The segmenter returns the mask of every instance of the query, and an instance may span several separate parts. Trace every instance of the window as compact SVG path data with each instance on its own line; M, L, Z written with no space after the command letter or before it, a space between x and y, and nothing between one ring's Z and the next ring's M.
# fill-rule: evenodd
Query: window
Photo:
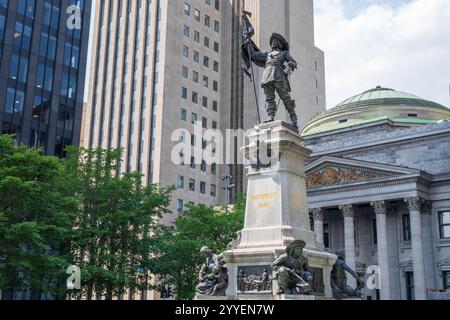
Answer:
M206 117L202 117L202 128L207 129L208 125L208 121Z
M209 84L209 78L207 76L203 76L203 81L202 83L204 87L208 88Z
M215 9L219 11L220 9L220 0L215 0Z
M204 39L204 46L207 48L209 48L210 44L210 40L209 38L205 36Z
M19 66L21 58L17 54L13 54L11 57L10 68L9 72L9 76L11 79L18 80ZM21 79L20 81L25 82L25 79ZM28 63L27 66L28 68Z
M182 66L182 77L187 78L188 78L188 68L184 66Z
M199 59L200 55L198 51L194 51L193 56L193 60L198 63L199 61Z
M184 25L184 27L183 32L184 36L189 37L190 35L190 28L188 26Z
M196 169L195 158L196 157L191 157L190 168L192 169Z
M202 181L201 183L200 181L200 193L202 194L206 194L206 183Z
M17 48L22 48L28 50L30 49L31 41L31 37L32 31L31 27L24 25L20 22L16 22L15 26L14 35L14 46Z
M209 67L209 58L205 56L203 62L203 63L205 67Z
M192 93L192 102L196 104L198 103L198 93L194 91Z
M441 239L450 239L450 211L446 211L444 212L439 212L439 213L440 235Z
M195 179L189 179L189 191L194 192L195 190Z
M200 33L197 31L195 31L194 34L194 41L198 43L200 42Z
M207 15L205 15L205 26L210 27L211 21L210 17Z
M214 61L213 68L213 69L215 72L219 72L219 63L218 61Z
M216 175L217 173L217 166L214 162L211 166L211 174Z
M5 17L2 15L0 15L0 42L3 38L5 29Z
M184 57L189 57L189 48L185 45L183 45L182 49L182 53Z
M214 29L218 34L220 31L220 22L216 20L215 21L214 25Z
M187 99L188 93L187 88L183 87L182 88L182 93L181 95L183 99Z
M17 6L17 12L22 15L27 17L33 19L35 3L35 0L19 0Z
M178 212L182 212L184 208L184 201L180 199L177 200L177 206L176 204L177 208L176 206Z
M217 122L216 121L212 121L212 129L217 129Z
M204 96L203 98L202 105L204 108L208 108L208 98Z
M207 166L205 161L203 160L201 164L201 171L205 173L207 170Z
M186 109L184 109L182 108L180 112L180 120L182 121L186 121L187 117L187 113Z
M198 83L199 79L199 75L198 72L194 71L193 74L193 81L196 83Z
M403 241L411 241L411 229L410 220L410 216L409 214L405 214L403 215L402 216L402 235Z
M214 51L218 53L219 51L219 43L218 42L214 42Z
M217 101L213 101L213 108L212 106L213 111L217 112L218 110L218 102Z
M199 10L197 9L195 9L195 11L194 16L195 20L199 22L200 20L200 16L201 14Z
M190 16L190 10L191 8L189 4L188 3L184 3L184 14L188 16Z
M216 92L218 92L218 82L217 81L213 81L213 90Z
M23 91L19 90L16 91L14 88L8 87L7 92L6 101L5 112L8 113L15 113L20 112L23 110L24 106L25 94Z
M184 177L182 176L178 176L177 181L177 188L180 189L184 189Z
M192 124L196 124L196 123L198 119L198 115L196 113L192 113L191 118L191 122Z
M68 43L65 43L65 47L64 64L73 68L78 68L79 52L79 48Z

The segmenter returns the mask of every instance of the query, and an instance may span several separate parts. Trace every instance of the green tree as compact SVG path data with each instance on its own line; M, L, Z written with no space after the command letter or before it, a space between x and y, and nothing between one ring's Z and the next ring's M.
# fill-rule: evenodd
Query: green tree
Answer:
M71 172L69 184L78 201L79 209L74 220L74 234L72 240L72 251L75 255L74 263L81 268L82 282L82 291L77 293L89 299L104 297L111 299L115 296L123 296L127 291L134 293L150 290L151 256L151 246L150 237L155 231L158 219L169 212L168 208L170 201L171 188L159 188L154 185L143 187L141 174L134 173L118 174L121 164L121 150L79 150L72 148L69 152L70 156L66 163L67 172Z
M158 278L160 285L157 290L163 293L168 287L172 287L178 299L192 299L195 294L195 288L198 283L199 266L204 262L204 258L200 253L201 247L207 246L216 253L220 253L226 250L229 243L236 239L236 233L243 228L244 220L244 199L241 199L235 206L234 210L226 212L223 208L219 210L201 205L197 206L190 206L187 214L175 220L174 226L159 226L157 234L152 239L154 252L153 269Z
M23 146L15 147L11 136L0 136L0 289L4 292L31 292L35 294L50 294L56 296L63 296L65 289L62 285L67 277L65 271L72 261L69 248L72 231L72 222L76 209L76 204L67 187L65 170L58 158L43 156L41 150L29 149Z

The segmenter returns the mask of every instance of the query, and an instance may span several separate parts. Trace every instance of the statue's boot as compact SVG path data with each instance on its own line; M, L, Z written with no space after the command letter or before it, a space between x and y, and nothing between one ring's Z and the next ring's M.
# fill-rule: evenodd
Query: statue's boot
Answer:
M297 129L297 130L299 129L298 122L298 117L296 113L294 112L290 114L290 119L293 127Z
M270 103L267 107L267 111L268 117L264 122L265 123L269 123L274 121L275 120L276 112L276 105L274 103Z

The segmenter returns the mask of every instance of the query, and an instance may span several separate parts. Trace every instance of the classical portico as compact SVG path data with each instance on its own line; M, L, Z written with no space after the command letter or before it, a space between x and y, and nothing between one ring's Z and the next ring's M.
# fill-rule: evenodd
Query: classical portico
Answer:
M306 168L309 189L308 198L318 242L323 244L331 252L344 249L347 264L358 271L364 277L365 269L371 265L378 265L380 272L380 291L366 292L366 297L379 298L383 300L404 299L408 296L399 280L407 278L404 273L409 271L398 267L402 262L396 251L401 250L412 257L412 268L414 275L414 298L418 299L427 299L427 279L425 271L423 219L424 215L432 215L422 205L432 198L426 191L433 183L431 176L419 170L346 159L330 157L322 157L310 163ZM340 228L330 228L339 234L326 234L330 241L324 244L324 224L338 224ZM400 239L403 235L396 231L406 227L410 228L410 238ZM357 282L349 276L349 285L355 287ZM409 216L410 226L401 226L408 220L405 216Z

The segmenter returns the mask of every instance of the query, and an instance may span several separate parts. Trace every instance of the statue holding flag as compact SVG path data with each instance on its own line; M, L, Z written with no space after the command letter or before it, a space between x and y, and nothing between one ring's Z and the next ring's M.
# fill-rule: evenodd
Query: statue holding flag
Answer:
M276 100L276 92L284 104L286 109L289 113L292 124L298 130L298 120L295 101L291 97L291 89L289 81L289 76L297 67L297 63L289 53L289 44L283 36L277 33L273 33L270 39L271 52L261 52L252 40L254 33L254 29L249 20L251 13L243 10L244 31L242 47L243 68L245 73L253 80L256 97L256 87L254 82L253 67L253 63L260 67L265 68L261 82L261 85L264 90L266 98L266 109L268 117L264 123L274 122L278 107Z

